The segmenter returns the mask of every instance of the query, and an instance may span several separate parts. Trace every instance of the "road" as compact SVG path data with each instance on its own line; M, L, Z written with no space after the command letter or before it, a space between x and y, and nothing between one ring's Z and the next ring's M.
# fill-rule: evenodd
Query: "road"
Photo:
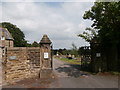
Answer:
M59 84L57 85L52 84L54 85L53 88L59 88L57 87L62 88L118 88L118 78L117 76L109 75L92 75L88 73L83 72L78 69L75 68L75 65L68 64L62 61L55 59L54 60L54 71L56 75L58 78L58 79L55 83Z
M53 59L53 72L54 76L49 78L43 79L36 78L30 79L26 79L22 81L15 83L14 83L10 85L3 86L3 87L10 88L118 88L118 78L117 76L109 75L92 75L86 72L83 72L79 70L79 66L77 67L76 65L72 65L56 59Z
M2 87L2 68L0 63L0 90Z

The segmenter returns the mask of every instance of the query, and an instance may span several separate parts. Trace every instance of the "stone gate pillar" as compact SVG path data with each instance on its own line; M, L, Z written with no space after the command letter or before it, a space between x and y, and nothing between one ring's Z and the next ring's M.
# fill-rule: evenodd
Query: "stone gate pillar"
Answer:
M51 43L52 43L48 37L47 35L43 35L43 37L40 42L41 52L41 56L40 54L41 58L40 57L41 61L40 59L41 65L41 69L52 69L52 55L51 51L52 53L51 49L52 49Z
M40 73L40 78L49 78L53 75L52 72L52 67L53 69L52 64L52 50L51 52L52 48L51 42L52 43L48 37L47 35L43 35L43 37L40 42L40 51L41 49L40 54L40 68L41 66Z

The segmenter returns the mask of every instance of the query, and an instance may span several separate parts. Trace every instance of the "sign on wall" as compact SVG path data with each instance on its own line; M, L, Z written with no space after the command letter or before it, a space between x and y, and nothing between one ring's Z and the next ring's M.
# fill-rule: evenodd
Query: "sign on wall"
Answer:
M44 56L45 59L50 58L48 56L48 52L46 52L45 51Z
M9 60L16 60L17 57L15 56L9 56Z
M101 57L101 53L96 53L96 57Z

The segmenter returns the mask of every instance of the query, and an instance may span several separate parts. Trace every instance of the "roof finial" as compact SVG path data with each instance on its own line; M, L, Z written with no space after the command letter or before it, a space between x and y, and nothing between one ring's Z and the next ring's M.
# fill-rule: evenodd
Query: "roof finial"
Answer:
M46 34L44 34L40 42L40 44L51 44L52 43Z

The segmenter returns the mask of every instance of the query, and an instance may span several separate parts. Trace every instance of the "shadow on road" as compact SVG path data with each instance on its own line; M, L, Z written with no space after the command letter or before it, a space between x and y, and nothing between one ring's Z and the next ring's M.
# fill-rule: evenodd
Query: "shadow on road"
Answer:
M87 73L80 71L80 67L82 67L80 65L70 64L65 64L61 67L59 67L54 70L57 70L59 73L64 72L68 75L68 76L77 78L81 76L86 75L88 76L88 73Z

